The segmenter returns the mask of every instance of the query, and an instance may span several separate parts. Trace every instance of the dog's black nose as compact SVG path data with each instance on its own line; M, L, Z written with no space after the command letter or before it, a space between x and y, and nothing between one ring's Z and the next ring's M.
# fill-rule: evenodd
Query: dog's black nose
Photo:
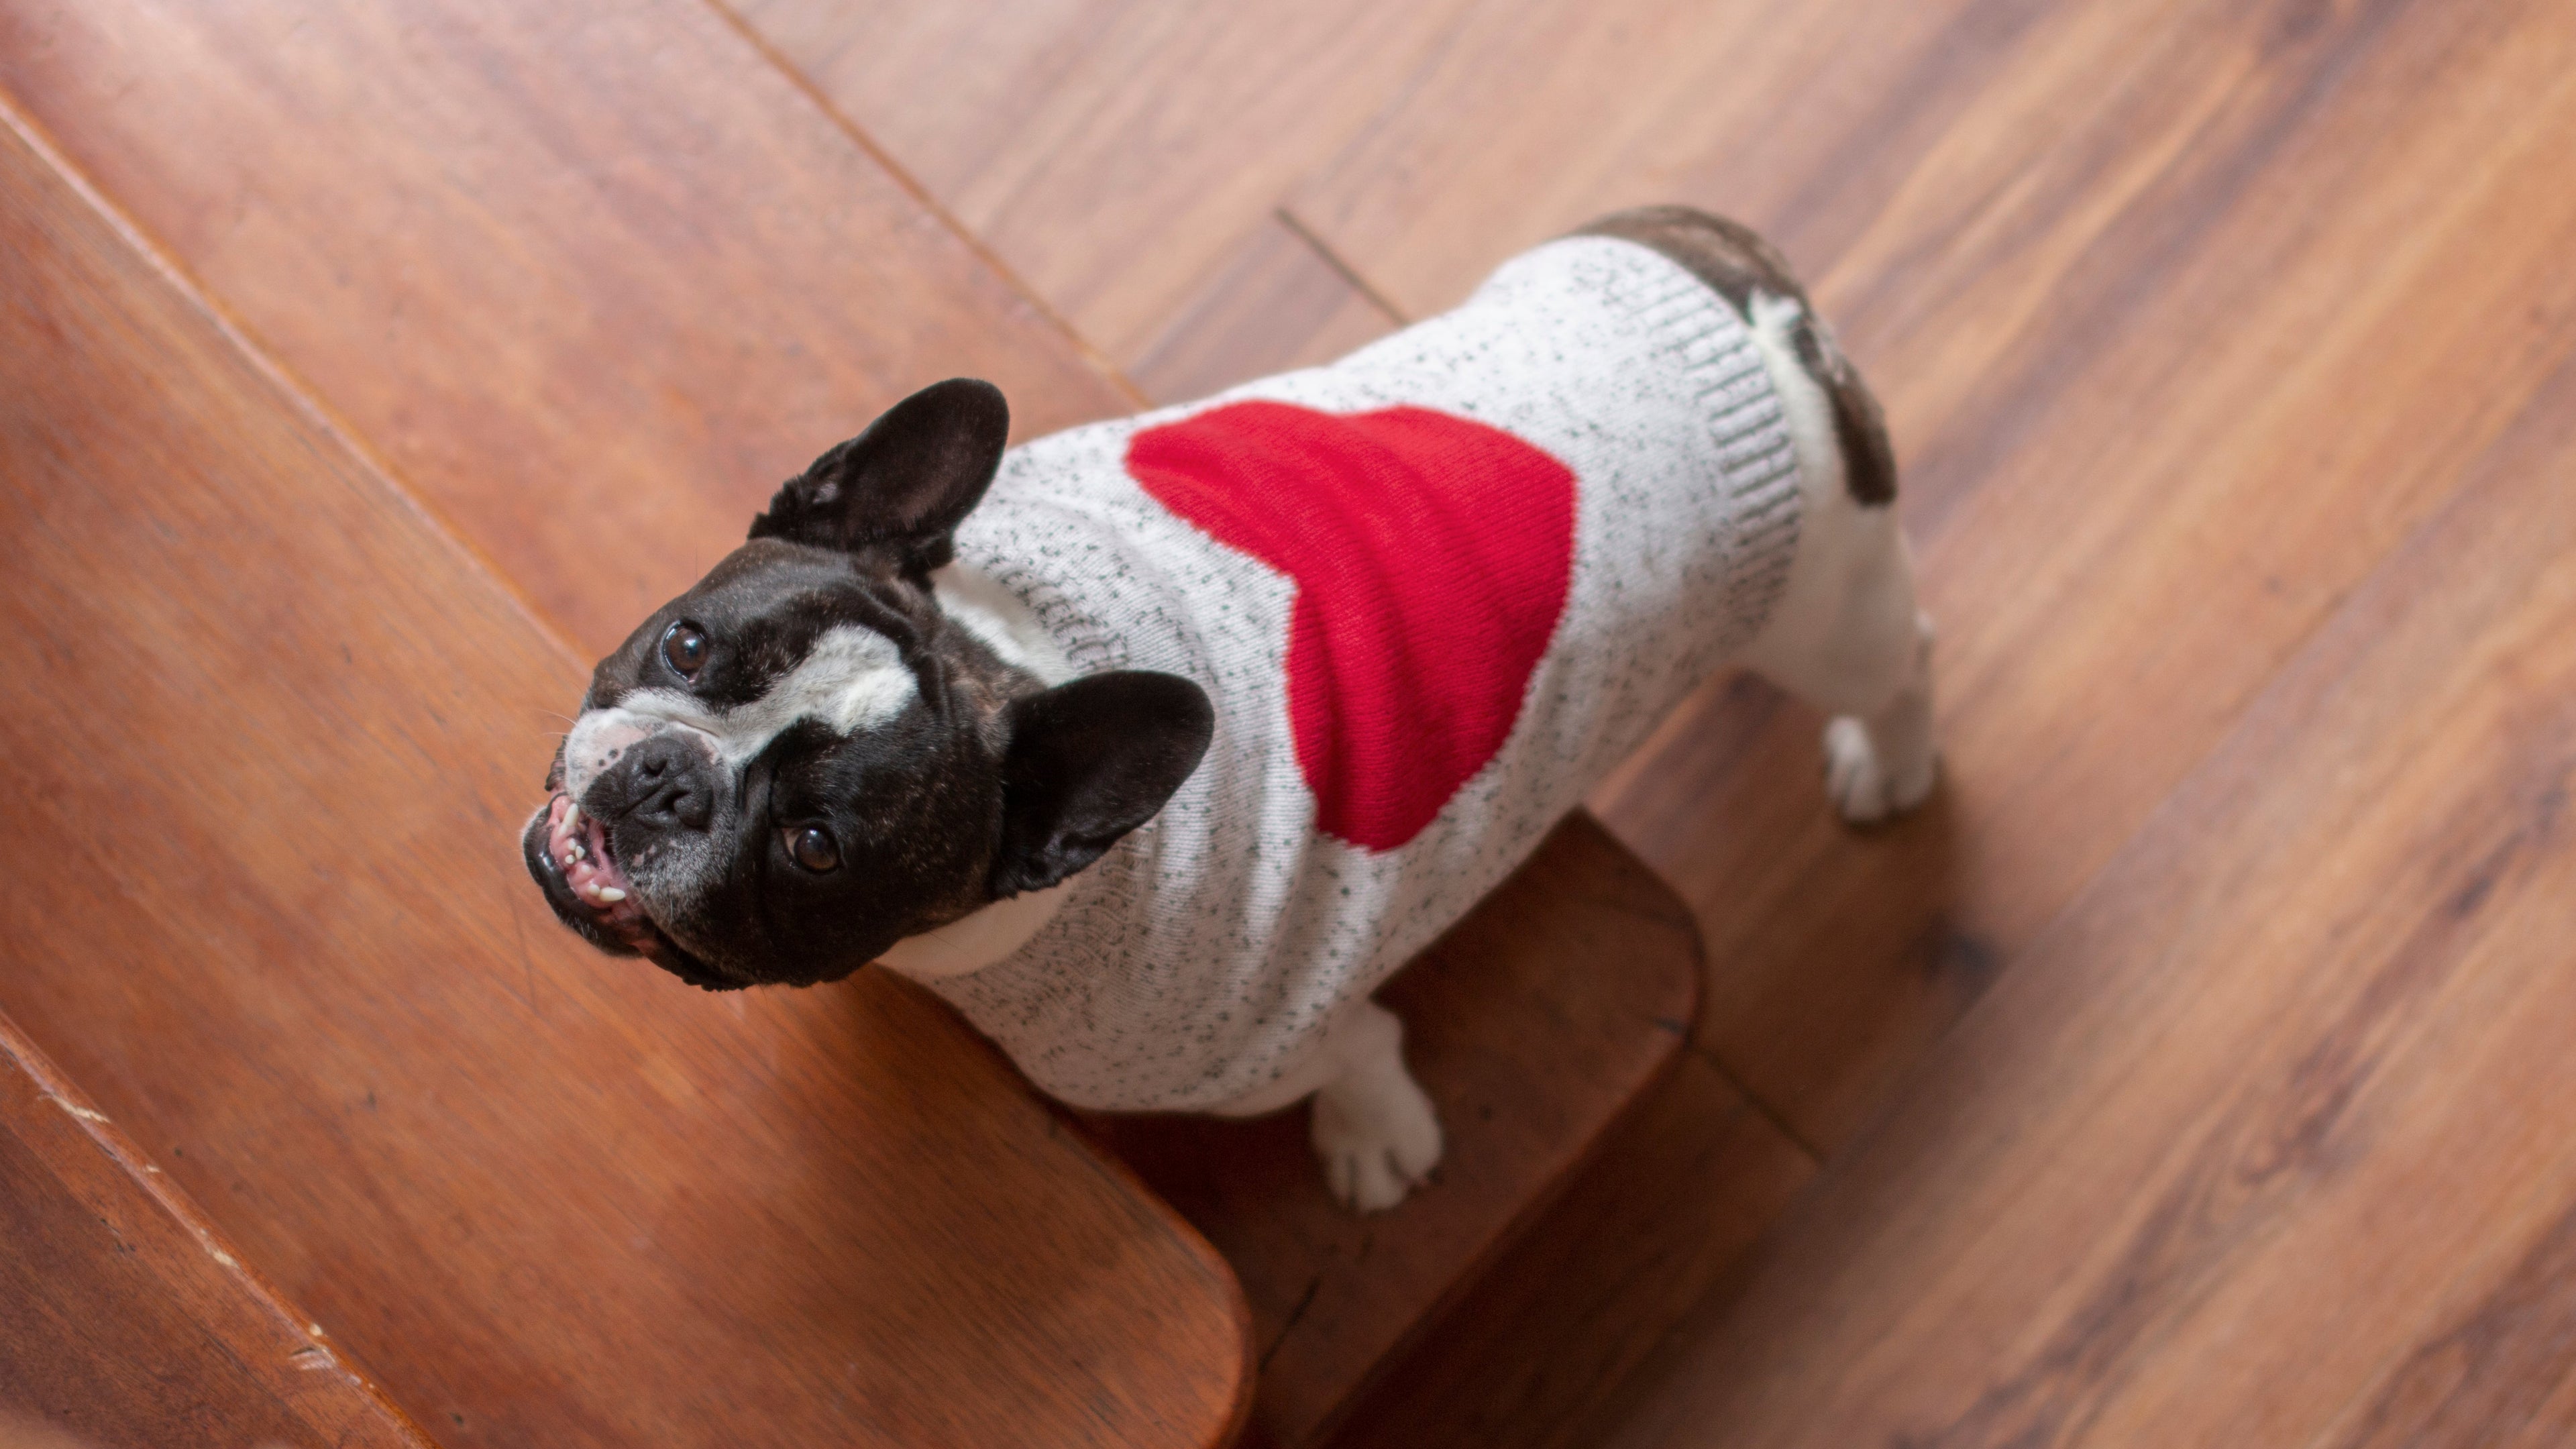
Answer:
M677 736L665 735L644 739L629 749L618 773L624 776L625 816L652 830L706 830L712 817L715 795L712 765L703 752Z

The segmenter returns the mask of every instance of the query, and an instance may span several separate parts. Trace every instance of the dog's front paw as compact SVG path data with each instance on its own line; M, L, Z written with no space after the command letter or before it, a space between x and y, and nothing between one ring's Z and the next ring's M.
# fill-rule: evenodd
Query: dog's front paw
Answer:
M1892 773L1879 756L1866 725L1858 717L1844 716L1831 719L1824 733L1827 793L1843 819L1855 824L1875 823L1916 807L1930 795L1938 774L1937 755L1928 749L1921 752L1921 758Z
M1382 1211L1398 1205L1413 1188L1425 1182L1443 1154L1442 1131L1431 1101L1401 1069L1391 1073L1372 1073L1366 1085L1345 1078L1317 1092L1312 1104L1312 1139L1333 1194L1344 1206L1362 1212Z

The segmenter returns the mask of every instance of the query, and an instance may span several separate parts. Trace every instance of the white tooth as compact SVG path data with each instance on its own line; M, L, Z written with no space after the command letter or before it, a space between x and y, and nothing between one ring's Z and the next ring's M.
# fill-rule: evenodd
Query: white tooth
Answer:
M622 889L611 887L603 887L595 891L597 898L604 902L615 903L623 901L628 893Z
M580 825L582 818L581 810L577 803L570 805L565 818L565 824L568 829L576 828Z

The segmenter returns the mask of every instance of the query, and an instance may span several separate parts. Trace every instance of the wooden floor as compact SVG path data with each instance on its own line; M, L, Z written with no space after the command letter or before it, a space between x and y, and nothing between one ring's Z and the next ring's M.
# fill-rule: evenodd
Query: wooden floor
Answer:
M457 4L454 22L361 39L406 59L308 113L283 107L274 76L356 43L368 11L0 5L0 84L397 473L462 529L585 645L604 644L689 557L607 579L522 566L577 555L611 514L515 502L524 490L682 472L725 482L666 502L718 538L859 399L892 391L924 357L967 357L1009 388L1028 432L1323 358L1460 298L1495 261L1618 205L1672 199L1736 214L1783 244L1887 405L1939 645L1947 786L1921 817L1866 835L1839 830L1820 805L1814 718L1754 680L1713 681L1593 803L1697 911L1712 970L1695 1050L1615 1154L1348 1432L1353 1442L1675 1445L2555 1445L2576 1430L2576 848L2566 816L2576 725L2576 10L2543 0L1419 0L1000 0L670 0L652 33ZM656 128L588 135L564 93L506 83L491 57L525 51L579 82L669 96ZM579 305L461 332L442 295L499 295L576 250L593 285ZM891 283L1024 330L886 337L852 299ZM868 187L916 186L943 224L893 235L836 234ZM790 195L724 192L749 154L807 180ZM675 257L644 243L697 227L758 240ZM410 346L489 362L420 379L398 364ZM681 168L705 211L674 219L656 168ZM561 166L481 164L525 133ZM686 391L632 359L703 355ZM757 313L711 326L703 299L732 291ZM309 163L319 134L368 181ZM350 331L354 295L400 327ZM1064 365L1067 328L1099 366ZM443 148L406 149L429 114Z

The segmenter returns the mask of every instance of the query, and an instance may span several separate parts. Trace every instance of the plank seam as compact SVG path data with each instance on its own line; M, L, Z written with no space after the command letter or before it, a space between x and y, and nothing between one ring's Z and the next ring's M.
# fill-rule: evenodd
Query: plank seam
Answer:
M966 225L788 58L722 0L704 0L721 22L814 107L988 270L1070 344L1077 354L1140 412L1156 405L1132 379Z
M1371 283L1287 206L1274 207L1273 217L1394 326L1399 328L1410 325L1411 319L1388 297Z
M373 477L396 506L404 509L492 585L523 620L577 675L587 675L589 666L560 631L493 559L401 479L402 475L370 445L356 427L331 408L321 394L271 352L258 335L217 301L213 292L103 193L5 86L0 86L0 125L30 149L173 293L205 320L285 404L345 452L358 468Z
M1713 1050L1695 1041L1688 1041L1684 1047L1685 1052L1703 1062L1748 1105L1751 1110L1809 1161L1810 1165L1821 1170L1825 1157L1816 1145L1807 1140L1785 1116L1760 1095Z

